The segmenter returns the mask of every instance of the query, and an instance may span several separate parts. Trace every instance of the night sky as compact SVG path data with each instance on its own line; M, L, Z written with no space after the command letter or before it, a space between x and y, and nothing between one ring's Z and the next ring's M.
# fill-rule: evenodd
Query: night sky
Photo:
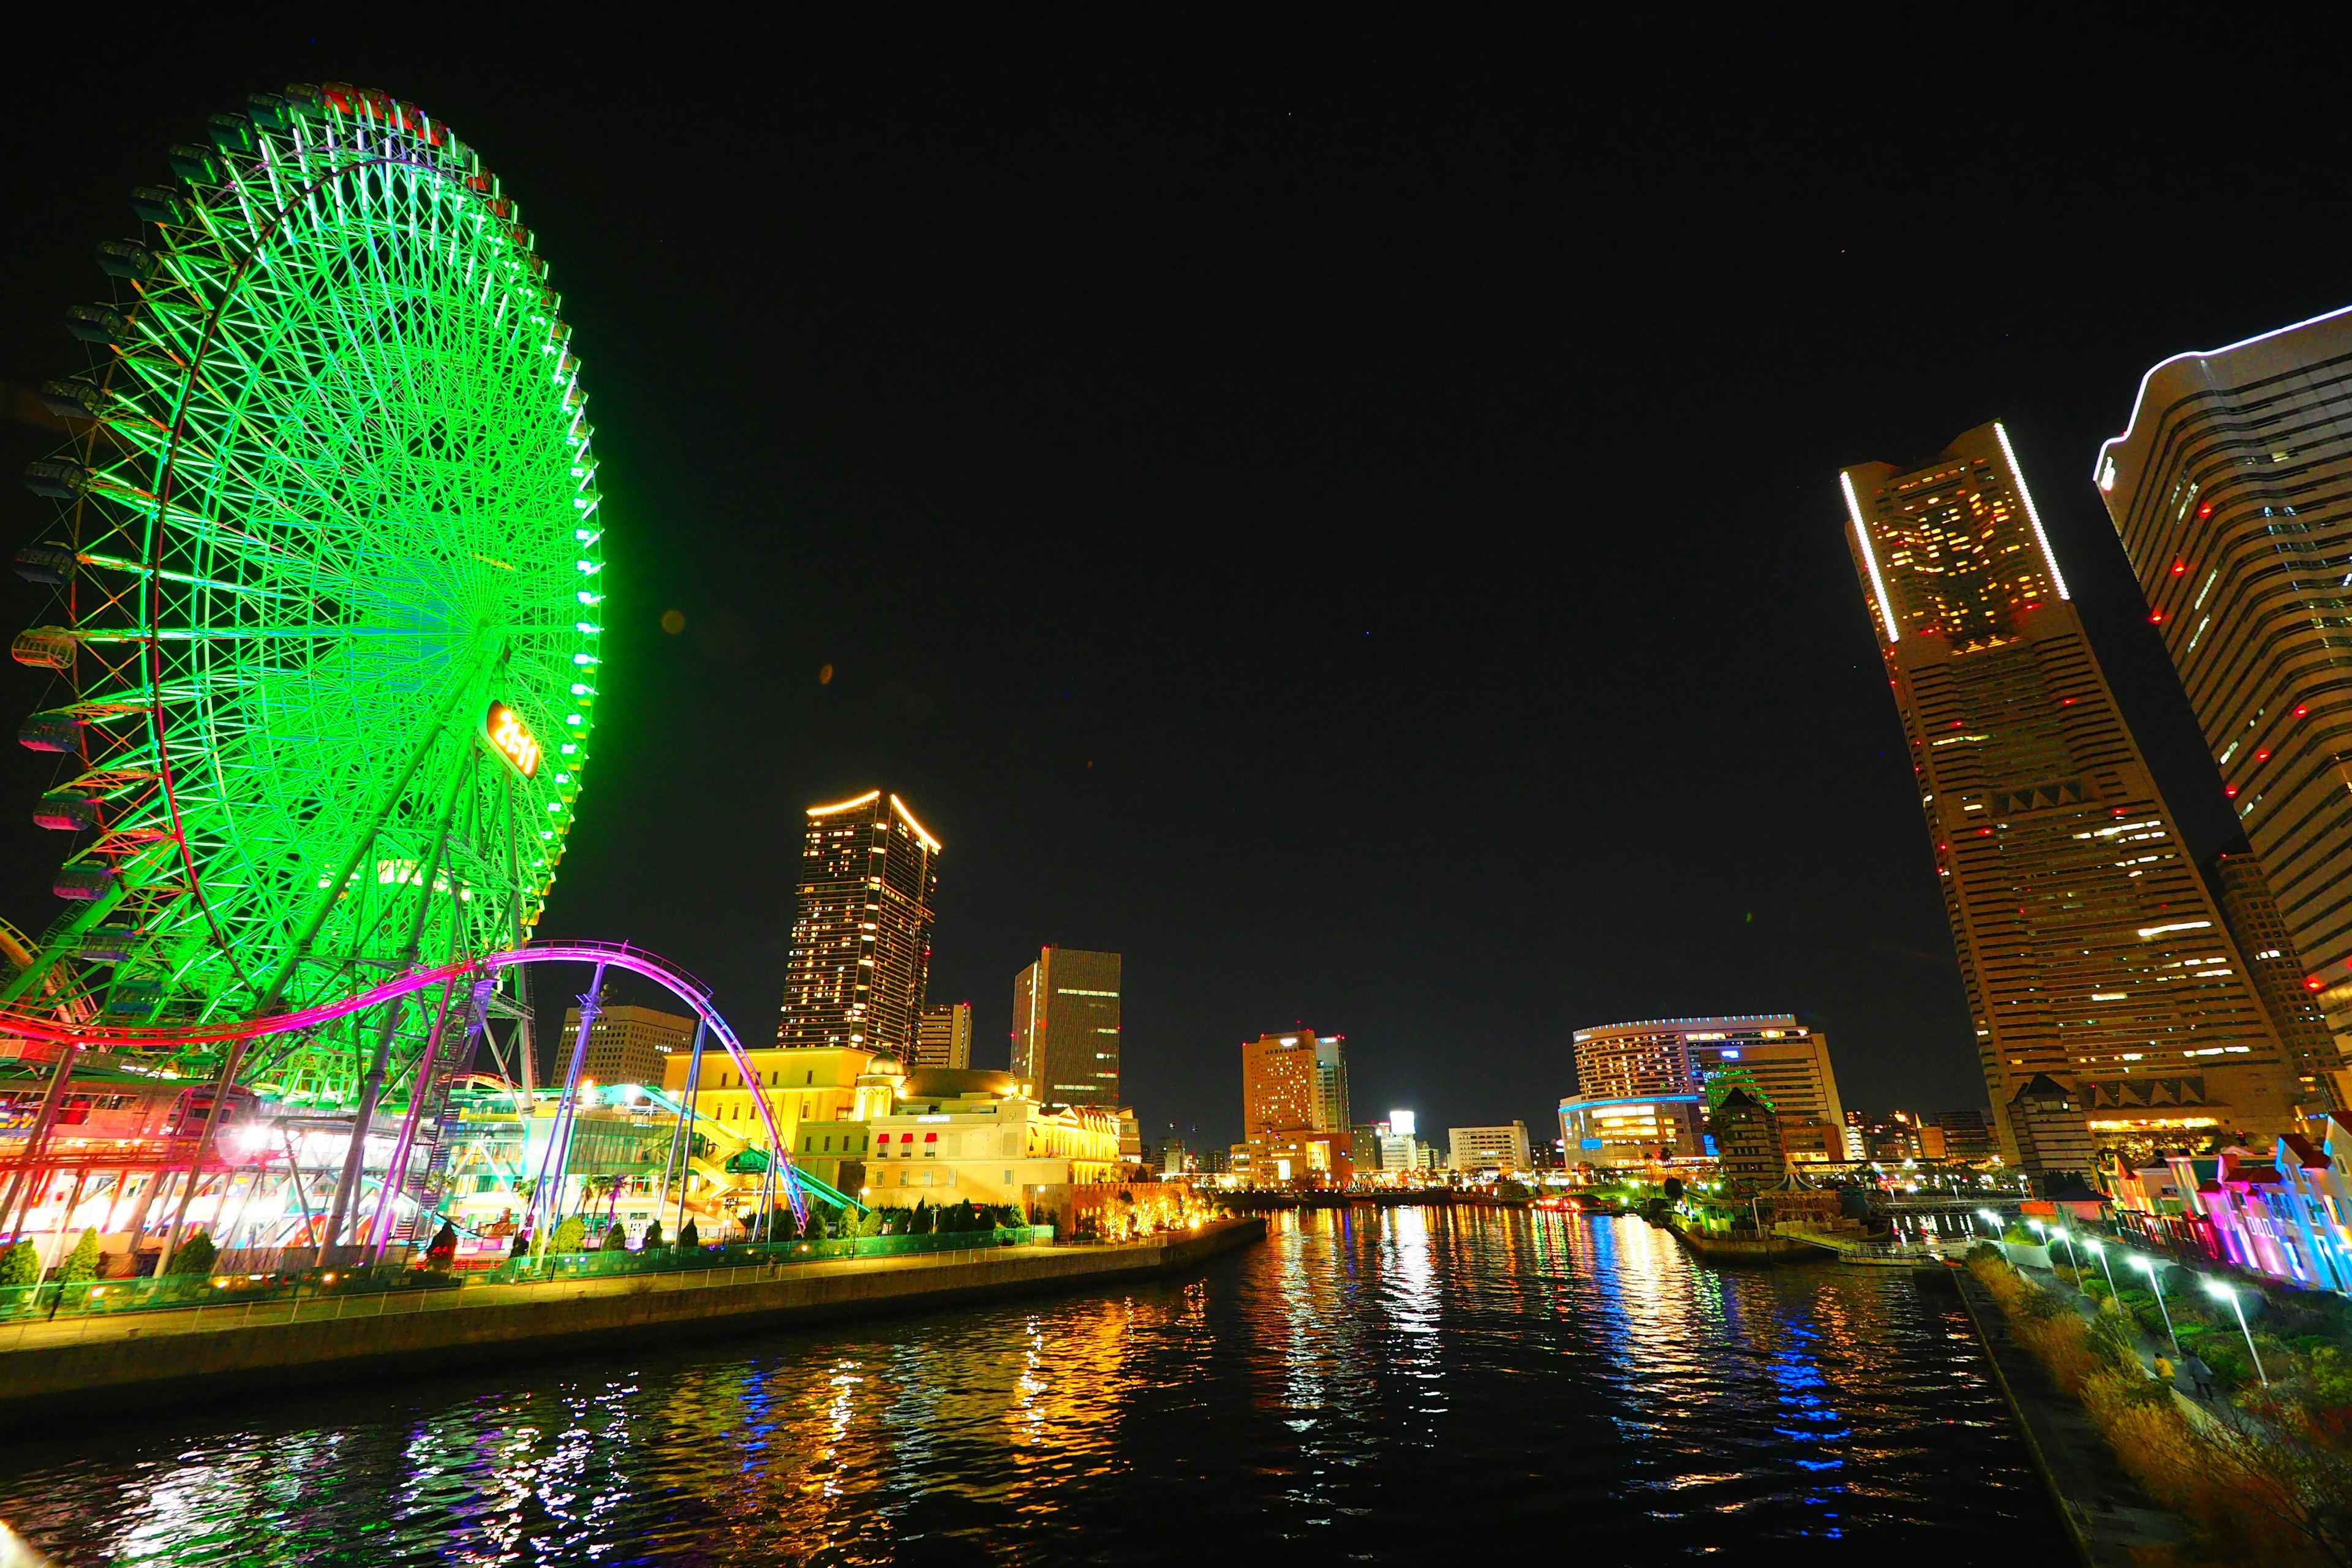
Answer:
M747 1037L773 1028L803 805L884 784L943 839L932 998L975 1003L982 1065L1003 1064L1013 976L1047 942L1125 953L1127 1079L1148 1134L1238 1135L1240 1040L1299 1023L1348 1037L1359 1117L1410 1105L1433 1127L1517 1118L1550 1138L1579 1025L1792 1008L1826 1030L1849 1107L1980 1105L1969 1028L1897 723L1843 539L1835 469L1862 459L1922 464L1963 428L2005 419L2105 664L2200 857L2231 831L2216 779L2087 477L2147 367L2351 301L2340 91L2272 60L2259 104L2201 90L2230 69L2111 70L2086 40L1945 34L1842 47L1786 33L1272 32L1255 23L1141 34L896 30L729 36L609 30L579 10L519 34L421 13L379 35L292 26L176 37L71 15L46 36L9 23L9 151L0 160L0 380L23 390L82 365L61 311L106 294L91 246L134 232L125 193L167 175L164 147L285 80L351 79L413 100L480 149L536 230L587 370L610 530L605 692L589 788L543 931L635 941L703 975ZM0 913L37 931L65 840L29 826L46 761L8 746L1 775ZM0 488L0 538L30 542L49 503ZM10 473L55 440L21 417L0 427ZM42 682L9 665L0 711L29 712ZM10 630L43 616L43 595L7 576Z

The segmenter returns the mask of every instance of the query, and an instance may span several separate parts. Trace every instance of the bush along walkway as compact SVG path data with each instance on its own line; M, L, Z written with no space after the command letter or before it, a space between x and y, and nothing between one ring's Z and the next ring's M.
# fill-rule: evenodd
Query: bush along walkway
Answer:
M2344 1426L2313 1423L2309 1390L2240 1384L2229 1397L2196 1398L2158 1373L2172 1370L2170 1335L2152 1336L2136 1315L2130 1291L2118 1302L2099 1279L2095 1295L2077 1290L2072 1270L2020 1272L1991 1245L1981 1245L1968 1258L1969 1283L1996 1307L2008 1335L2037 1360L2054 1389L2086 1416L2124 1471L2149 1500L2186 1521L2186 1537L2162 1546L2142 1545L2127 1560L2150 1563L2259 1563L2269 1568L2352 1563L2352 1447ZM2183 1350L2211 1351L2210 1336L2183 1332ZM2202 1354L2221 1382L2236 1359ZM2150 1315L2162 1321L2151 1294Z

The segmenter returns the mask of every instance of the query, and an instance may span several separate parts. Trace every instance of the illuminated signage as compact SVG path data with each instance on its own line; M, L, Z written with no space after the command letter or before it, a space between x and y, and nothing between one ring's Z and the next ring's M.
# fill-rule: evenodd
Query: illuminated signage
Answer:
M541 751L541 745L518 712L501 701L494 701L489 705L485 721L485 735L491 747L511 763L527 778L534 775L540 764Z

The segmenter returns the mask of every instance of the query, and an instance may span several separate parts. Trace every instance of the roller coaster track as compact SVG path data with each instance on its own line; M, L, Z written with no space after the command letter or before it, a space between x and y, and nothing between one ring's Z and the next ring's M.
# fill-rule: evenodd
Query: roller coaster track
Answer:
M310 1029L471 974L488 978L511 966L563 963L594 965L628 972L654 981L688 1005L732 1059L752 1096L783 1176L786 1193L796 1215L805 1215L801 1181L774 1119L768 1095L739 1037L710 999L709 989L691 974L646 952L623 943L571 942L539 944L414 968L368 989L333 1001L258 1018L212 1021L180 1026L99 1026L95 1021L72 1022L17 1006L0 1007L0 1035L96 1051L152 1052L257 1039Z

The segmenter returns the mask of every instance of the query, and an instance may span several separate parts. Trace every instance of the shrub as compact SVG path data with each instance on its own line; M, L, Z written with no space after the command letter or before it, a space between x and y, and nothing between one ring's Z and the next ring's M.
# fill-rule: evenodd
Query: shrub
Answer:
M0 1288L16 1288L34 1285L40 1283L41 1268L38 1250L30 1240L19 1240L0 1253Z
M604 1233L599 1250L604 1252L624 1252L627 1250L627 1237L625 1225L616 1221L607 1226Z
M211 1271L216 1257L216 1247L207 1233L198 1230L183 1242L173 1254L168 1272L173 1276L207 1274Z
M641 1250L653 1250L664 1246L664 1234L660 1220L657 1216L649 1220L641 1240Z
M877 1237L883 1234L883 1219L879 1211L869 1209L856 1220L856 1234L861 1237Z
M556 1226L550 1242L549 1250L553 1253L575 1253L583 1249L586 1232L585 1223L579 1215L563 1218Z
M101 1255L98 1234L94 1228L87 1228L60 1267L59 1279L62 1283L81 1283L96 1279Z
M1968 1250L1964 1261L1972 1268L1982 1261L2003 1262L2003 1256L1998 1245L1990 1241L1979 1241Z
M700 1245L697 1222L690 1217L685 1220L677 1237L677 1246L679 1250L691 1250L698 1248Z

